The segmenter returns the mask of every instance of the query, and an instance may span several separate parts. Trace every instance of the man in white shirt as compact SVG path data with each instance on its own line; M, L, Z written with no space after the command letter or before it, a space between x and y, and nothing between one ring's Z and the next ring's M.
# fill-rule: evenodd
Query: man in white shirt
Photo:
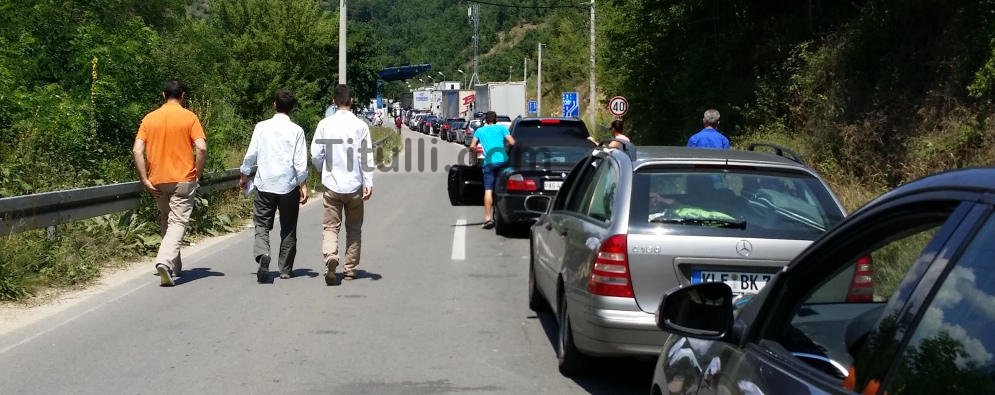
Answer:
M296 252L296 239L299 205L307 202L308 196L305 184L308 176L305 135L303 130L288 117L298 102L292 92L281 89L276 93L274 103L276 114L270 119L257 123L241 167L240 187L244 189L249 185L248 178L256 166L253 184L258 191L254 201L253 217L255 228L254 257L258 264L257 281L262 284L269 280L270 247L270 236L276 212L280 212L281 240L278 261L281 279L291 278Z
M338 246L338 235L344 218L346 233L346 249L344 267L344 279L353 279L357 277L356 268L360 262L361 234L364 211L364 202L372 196L372 172L374 168L373 150L370 143L369 125L355 116L351 110L352 100L349 86L339 84L334 90L334 99L338 109L333 115L320 121L316 128L311 147L312 164L322 172L322 183L326 189L323 195L324 208L322 253L325 261L325 285L336 285L340 283L335 271L339 263Z

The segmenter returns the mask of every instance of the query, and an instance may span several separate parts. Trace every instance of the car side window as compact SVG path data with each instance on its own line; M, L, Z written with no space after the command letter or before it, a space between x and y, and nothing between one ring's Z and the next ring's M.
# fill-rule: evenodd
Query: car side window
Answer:
M802 302L794 312L789 324L780 331L778 343L798 359L817 370L842 380L855 376L857 368L863 367L866 371L868 364L861 362L869 352L878 363L895 357L895 347L875 344L869 340L883 331L881 322L888 306L902 304L895 298L904 293L907 298L911 288L905 285L917 281L919 275L909 275L913 268L928 265L954 228L959 224L959 218L952 220L958 204L952 203L946 205L924 208L919 206L899 208L887 213L846 235L843 241L827 248L835 251L816 258L826 265L804 276L789 280L797 282L796 289L807 289L807 295L799 298Z
M594 219L606 222L611 218L615 195L616 188L618 183L618 171L616 166L613 166L611 161L605 160L596 173L593 178L596 180L596 184L592 184L590 202L586 212L588 216Z
M587 208L590 201L590 194L596 179L594 176L603 159L596 159L579 169L575 169L575 171L580 171L576 180L574 180L575 184L571 190L566 202L565 210L578 213L586 213Z
M989 217L945 277L922 316L885 387L885 393L902 394L966 393L974 394L995 393L995 302L995 243L995 218Z

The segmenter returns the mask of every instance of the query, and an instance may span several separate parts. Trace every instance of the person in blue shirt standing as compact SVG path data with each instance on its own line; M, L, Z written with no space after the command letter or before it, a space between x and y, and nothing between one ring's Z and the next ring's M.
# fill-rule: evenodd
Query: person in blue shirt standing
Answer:
M715 109L709 109L704 112L703 120L704 128L689 138L687 147L721 149L729 149L730 145L729 140L721 133L716 129L720 122L720 113Z
M505 144L514 145L515 141L506 126L496 124L496 114L493 110L485 113L485 126L480 127L474 132L470 147L473 153L478 145L482 146L484 154L483 172L484 196L484 214L485 220L482 226L485 230L493 228L495 224L491 217L491 210L493 202L493 191L495 182L500 169L505 166L508 160L508 154L505 148Z

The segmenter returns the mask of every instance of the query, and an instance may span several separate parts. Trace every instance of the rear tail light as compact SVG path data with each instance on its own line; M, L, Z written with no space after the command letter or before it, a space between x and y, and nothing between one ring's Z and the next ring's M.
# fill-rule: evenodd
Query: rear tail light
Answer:
M851 303L866 303L873 302L873 286L874 288L873 278L874 272L871 258L867 255L858 259L855 264L854 274L846 296L846 302Z
M592 270L588 286L588 291L596 295L633 298L634 294L630 278L627 250L627 241L625 235L613 235L604 241L599 248Z
M540 122L541 125L558 125L561 123L559 119L541 119Z
M526 179L520 174L514 174L508 178L507 183L507 189L510 191L534 191L538 190L537 184L534 180L530 179Z

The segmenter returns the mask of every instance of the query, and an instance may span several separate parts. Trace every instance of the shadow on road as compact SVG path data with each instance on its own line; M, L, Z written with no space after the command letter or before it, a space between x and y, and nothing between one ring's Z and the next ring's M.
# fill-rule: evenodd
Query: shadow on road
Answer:
M652 383L653 370L655 366L655 358L596 358L591 361L593 365L587 374L583 376L571 377L573 381L592 394L644 394L648 393ZM550 343L550 352L555 353L556 349L558 329L558 324L554 315L548 311L527 317L539 321L546 336Z
M211 271L211 268L191 268L183 271L182 276L175 279L175 285L179 285L187 283L208 277L214 277L225 276L225 273Z
M296 269L292 271L293 278L294 277L298 277L305 276L311 278L313 278L319 276L319 273L315 272L312 270L308 268L305 268L301 269Z
M354 280L369 279L372 281L377 281L382 279L382 275L376 273L372 273L362 269L358 269L354 271L356 275ZM344 273L339 273L335 275L337 275L340 280L344 280Z

